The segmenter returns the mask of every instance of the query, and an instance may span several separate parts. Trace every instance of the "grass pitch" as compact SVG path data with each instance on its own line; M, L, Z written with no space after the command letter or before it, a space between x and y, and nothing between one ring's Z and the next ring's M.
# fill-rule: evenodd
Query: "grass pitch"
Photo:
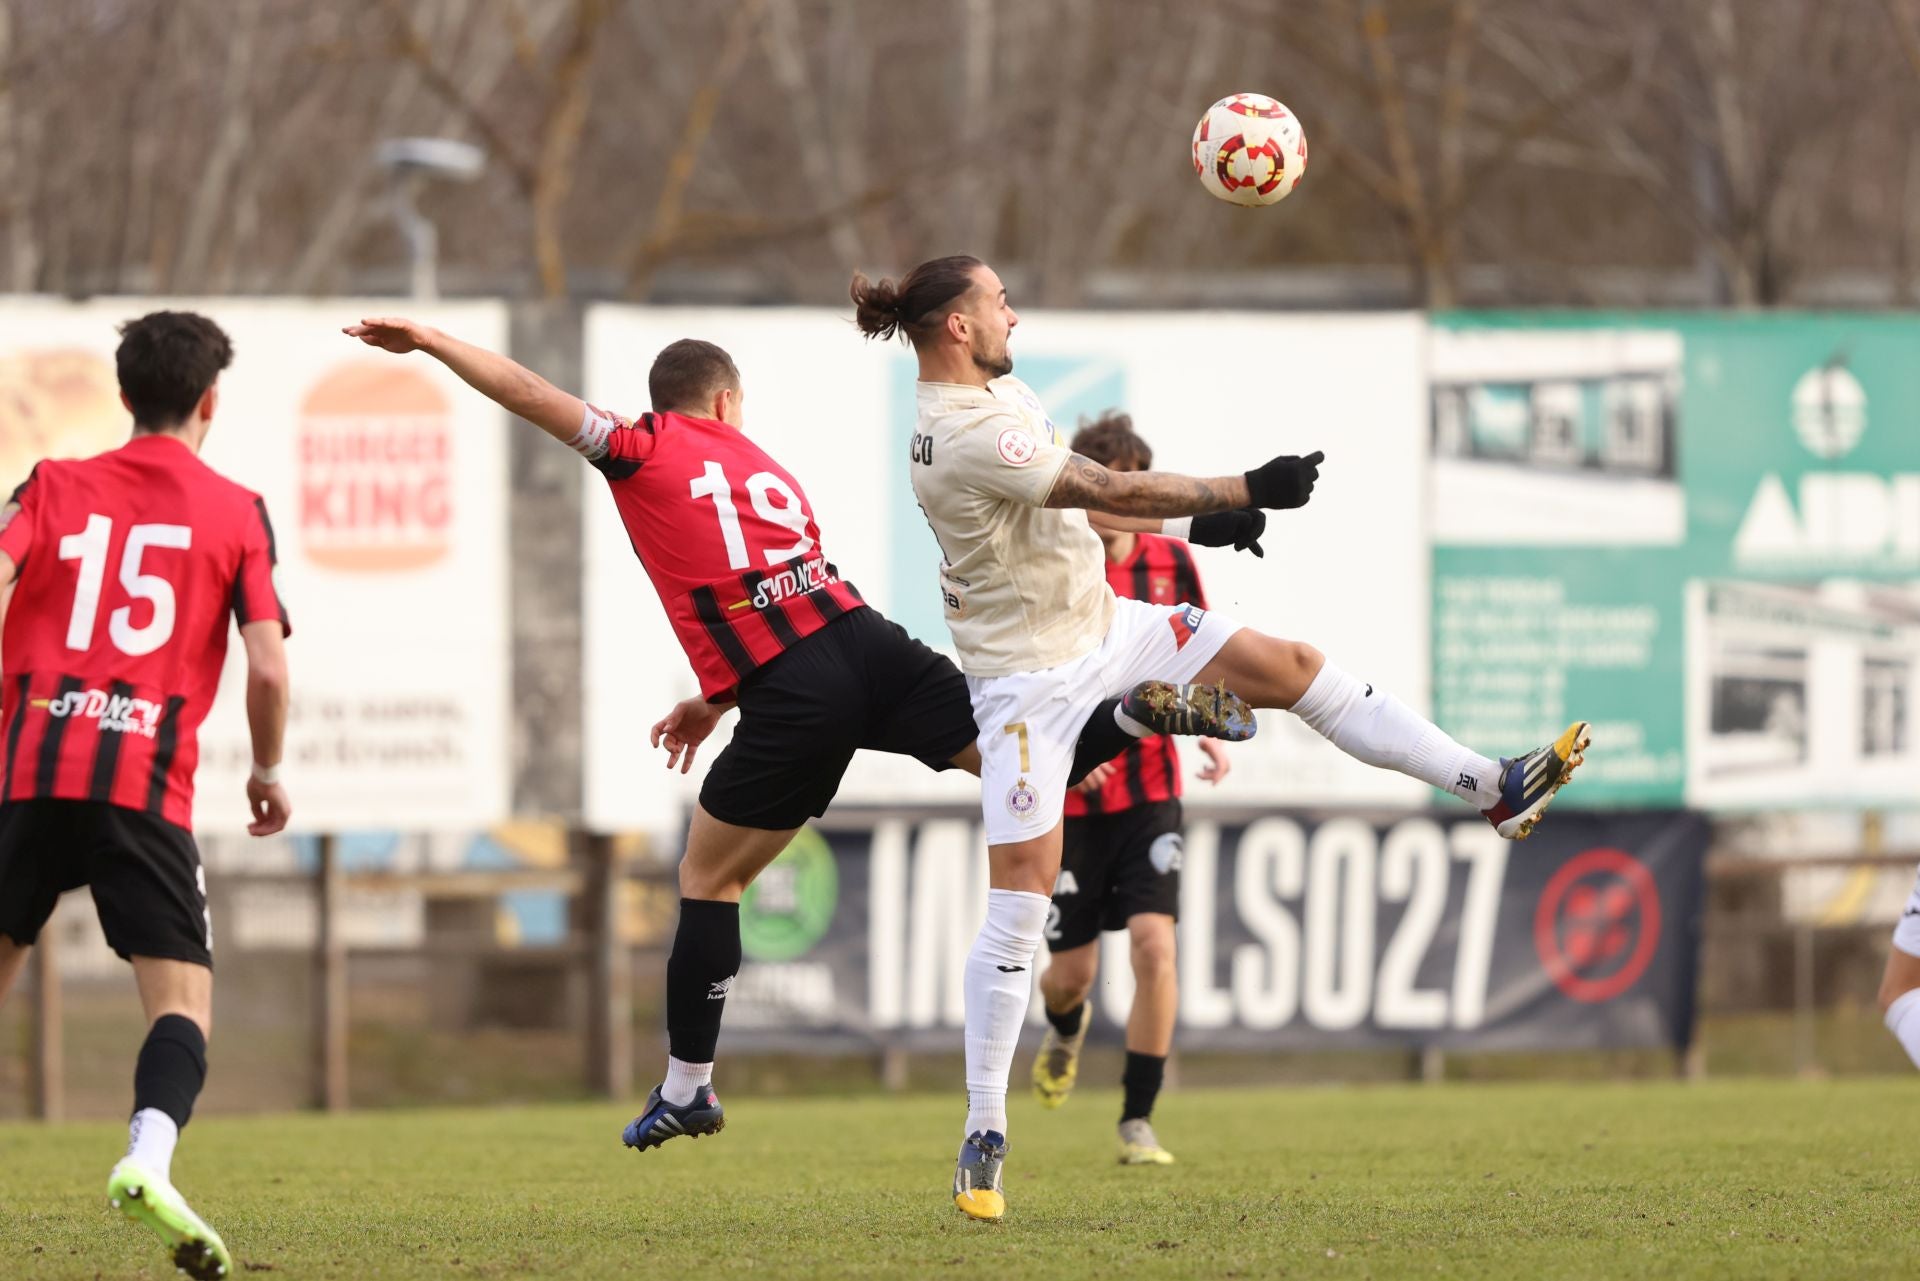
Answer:
M1920 1270L1920 1078L1837 1083L1733 1082L1698 1085L1516 1085L1170 1092L1156 1124L1180 1165L1121 1169L1112 1158L1117 1092L1085 1089L1056 1114L1015 1099L1008 1175L1009 1219L997 1225L966 1222L946 1198L962 1112L956 1098L732 1099L725 1133L636 1156L616 1136L633 1108L609 1105L196 1120L174 1165L177 1182L232 1246L241 1271L298 1278L623 1277L1357 1278L1910 1277ZM0 1126L0 1274L24 1279L171 1276L157 1243L104 1208L104 1180L125 1139L119 1125Z

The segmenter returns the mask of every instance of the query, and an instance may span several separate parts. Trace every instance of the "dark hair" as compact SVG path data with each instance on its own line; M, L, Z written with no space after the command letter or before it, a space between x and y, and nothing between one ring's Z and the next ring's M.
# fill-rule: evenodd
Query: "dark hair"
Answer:
M856 309L856 324L866 337L888 339L900 334L917 345L934 334L958 301L974 286L973 272L985 264L971 255L954 255L922 262L898 282L886 277L876 283L856 271L849 290Z
M1131 461L1140 471L1150 469L1153 457L1151 447L1135 432L1130 414L1109 409L1090 422L1083 420L1071 443L1072 451L1104 466L1112 467Z
M735 363L724 349L712 343L696 339L680 339L659 351L650 369L648 379L651 407L656 412L680 411L690 409L706 410L713 395L723 388L740 389L741 379Z
M183 423L232 359L232 345L226 333L212 320L191 312L156 311L120 325L121 341L115 354L119 385L131 406L136 429L148 431L167 428Z

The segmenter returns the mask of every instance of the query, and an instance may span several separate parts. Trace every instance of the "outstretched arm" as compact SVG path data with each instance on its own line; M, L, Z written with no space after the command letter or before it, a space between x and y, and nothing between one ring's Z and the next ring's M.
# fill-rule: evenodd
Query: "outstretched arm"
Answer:
M439 360L476 391L564 443L573 444L590 412L583 400L560 389L508 357L470 344L429 326L399 317L370 318L343 329L343 333L396 355L420 350Z
M1050 508L1080 508L1124 517L1167 518L1218 512L1248 505L1251 501L1245 476L1202 479L1162 472L1116 472L1075 453L1057 475L1044 505Z
M1241 508L1288 509L1304 505L1310 497L1324 455L1318 452L1306 457L1280 456L1240 476L1203 479L1162 472L1114 472L1078 454L1071 455L1057 474L1043 504L1049 508L1079 508L1127 518L1170 518L1224 512Z

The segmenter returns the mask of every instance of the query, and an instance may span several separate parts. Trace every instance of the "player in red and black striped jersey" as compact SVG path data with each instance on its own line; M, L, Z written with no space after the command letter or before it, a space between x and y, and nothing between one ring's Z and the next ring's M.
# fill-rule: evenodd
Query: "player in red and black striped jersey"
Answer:
M197 1277L223 1277L231 1264L224 1246L170 1185L172 1150L203 1083L211 1001L211 925L200 858L190 830L198 729L212 706L233 624L238 625L248 660L247 708L256 765L246 789L255 836L280 832L291 811L278 775L289 699L283 641L290 628L273 582L275 544L263 500L209 468L198 456L218 401L217 379L232 358L229 339L211 320L189 313L157 312L124 325L115 363L135 432L126 445L89 459L41 462L0 513L0 586L13 585L0 644L0 742L4 742L4 781L0 783L0 996L4 996L62 891L88 885L109 945L132 964L150 1027L136 1066L132 1144L109 1180L111 1202L162 1235L178 1267Z
M745 889L808 820L825 812L856 749L912 755L933 769L980 769L970 695L958 668L870 608L825 554L818 525L800 483L742 432L741 379L728 353L710 343L682 339L660 352L649 373L651 412L629 420L592 407L506 358L401 318L378 318L346 328L345 333L391 353L427 352L484 395L583 454L607 481L634 548L700 681L701 696L684 701L653 729L652 739L684 773L722 715L737 703L741 720L703 782L680 869L680 918L667 968L668 1071L645 1110L625 1131L627 1144L645 1150L676 1136L715 1133L724 1117L710 1084L721 1014L741 958L738 906ZM1164 709L1127 702L1134 723L1125 726L1108 706L1087 722L1076 779L1129 743L1149 716L1226 731L1224 714L1187 704Z
M1045 933L1052 961L1040 982L1050 1028L1032 1069L1035 1093L1045 1107L1063 1104L1077 1078L1078 1058L1092 1014L1088 1001L1097 973L1100 934L1110 930L1128 930L1135 994L1127 1025L1123 1107L1119 1125L1120 1161L1127 1164L1167 1164L1174 1159L1159 1144L1149 1121L1164 1073L1177 1014L1175 934L1180 892L1182 788L1178 750L1171 736L1142 739L1094 771L1066 795L1062 858ZM1105 548L1107 579L1116 595L1161 604L1208 605L1191 552L1183 542L1153 534L1119 532L1095 526ZM1124 413L1110 412L1077 432L1071 449L1115 472L1150 468L1153 454ZM1226 753L1217 741L1203 739L1199 744L1209 759L1199 776L1216 785L1231 769Z
M1139 740L1068 794L1063 811L1067 819L1116 813L1140 806L1176 801L1182 793L1178 751L1173 737L1164 735ZM1191 551L1184 541L1154 534L1115 532L1097 525L1107 553L1106 572L1109 584L1118 596L1161 604L1191 604L1204 610L1208 607ZM1075 451L1101 462L1098 456L1078 448L1081 439L1097 450L1105 438L1105 428L1125 416L1109 415L1076 435ZM1203 746L1224 772L1225 750L1212 740L1203 740ZM1124 464L1112 470L1129 470Z

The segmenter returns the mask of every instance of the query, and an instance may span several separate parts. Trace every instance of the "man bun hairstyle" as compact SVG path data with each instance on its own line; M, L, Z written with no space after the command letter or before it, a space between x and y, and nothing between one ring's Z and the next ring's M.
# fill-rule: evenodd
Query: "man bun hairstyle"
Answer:
M985 264L971 255L954 255L922 262L898 282L886 277L876 282L856 271L849 290L856 310L856 325L866 337L886 340L901 335L917 346L935 334L955 305L974 285L973 272Z
M710 408L713 396L722 389L740 390L741 380L737 367L728 352L712 342L689 338L675 341L659 351L650 369L648 379L651 408L655 412L691 412L695 416L705 416Z
M231 363L233 352L229 336L211 319L192 312L156 311L120 325L121 340L115 355L118 382L132 409L136 430L149 431L171 428L185 421L220 375Z
M1106 467L1112 468L1132 464L1137 471L1151 469L1153 454L1150 445L1134 431L1132 416L1118 410L1107 410L1091 421L1083 419L1071 443L1072 451Z

